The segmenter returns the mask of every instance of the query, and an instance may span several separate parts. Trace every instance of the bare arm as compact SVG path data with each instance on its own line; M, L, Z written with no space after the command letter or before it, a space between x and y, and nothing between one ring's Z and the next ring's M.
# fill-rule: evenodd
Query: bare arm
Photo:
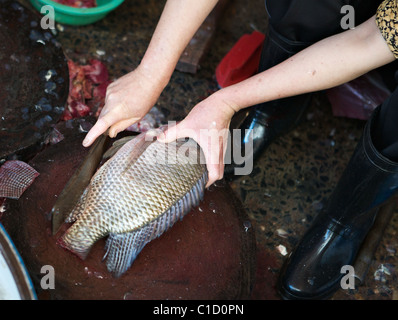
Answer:
M375 22L375 16L356 28L325 39L313 45L280 64L249 79L233 86L220 90L217 94L236 110L263 102L304 93L322 90L336 86L352 80L369 71L393 61L394 57L381 34Z
M164 82L168 82L183 51L197 30L215 6L218 0L207 0L203 1L191 0L168 0L166 4L147 50L141 64L150 74L162 77Z
M373 17L355 29L344 32L321 41L304 50L278 65L237 84L222 89L213 94L195 106L184 120L176 126L169 129L160 140L167 142L186 136L196 139L203 149L206 158L209 175L208 186L223 176L224 166L223 161L227 144L225 140L228 135L223 135L223 139L213 138L212 143L208 137L198 134L206 129L210 132L216 129L219 133L228 129L233 114L241 109L260 103L290 96L326 89L344 83L378 67L393 61L394 57L375 23L375 17Z
M109 136L114 137L129 126L143 118L156 102L165 86L166 86L183 51L197 30L216 4L218 0L168 0L165 6L159 21L146 52L139 66L133 71L117 80L108 87L104 107L97 122L89 132L83 142L83 146L90 146L95 139L109 128Z

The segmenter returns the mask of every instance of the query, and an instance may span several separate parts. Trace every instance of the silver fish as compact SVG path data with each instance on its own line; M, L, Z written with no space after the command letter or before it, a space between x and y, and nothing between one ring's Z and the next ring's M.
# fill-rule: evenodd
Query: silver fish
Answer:
M108 270L117 277L123 274L132 264L139 253L147 243L161 235L186 214L201 201L207 181L207 172L202 151L195 141L191 139L164 144L155 139L160 129L137 135L133 140L126 143L105 163L100 167L91 180L66 222L74 222L59 240L59 244L85 259L92 245L98 240L108 235L105 258Z

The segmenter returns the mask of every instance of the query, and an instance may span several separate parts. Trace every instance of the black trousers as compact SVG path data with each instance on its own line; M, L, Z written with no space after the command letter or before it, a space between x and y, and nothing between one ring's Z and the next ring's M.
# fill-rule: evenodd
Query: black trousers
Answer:
M316 42L330 36L344 31L341 27L341 20L343 16L340 9L345 5L351 5L355 10L355 23L357 25L365 21L375 14L378 6L382 1L367 0L266 0L265 5L269 18L269 29L277 34L284 39L290 48L297 48L295 53ZM390 97L381 105L381 109L373 133L373 141L378 151L388 158L393 161L398 161L398 89L396 89ZM259 71L263 71L285 60L287 56L281 55L280 59L274 57L270 58L267 54L263 54L260 62ZM265 46L275 45L270 41L266 41L263 49L263 53L269 52ZM294 46L295 42L299 45Z
M365 21L373 15L374 15L378 6L383 1L379 0L266 0L265 4L269 17L270 26L279 34L292 41L298 41L302 42L313 43L327 37L343 31L341 27L341 20L344 16L341 12L341 8L346 5L351 5L355 11L355 24L357 25Z

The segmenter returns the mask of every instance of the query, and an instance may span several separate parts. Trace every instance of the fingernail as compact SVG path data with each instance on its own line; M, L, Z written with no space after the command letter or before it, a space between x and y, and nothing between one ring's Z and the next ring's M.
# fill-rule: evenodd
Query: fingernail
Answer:
M90 144L90 140L86 138L85 138L82 143L83 146L86 147Z
M118 132L115 130L109 130L108 134L110 138L115 138L117 136Z
M163 142L165 139L165 134L164 133L160 133L156 136L157 140L160 140L158 141Z

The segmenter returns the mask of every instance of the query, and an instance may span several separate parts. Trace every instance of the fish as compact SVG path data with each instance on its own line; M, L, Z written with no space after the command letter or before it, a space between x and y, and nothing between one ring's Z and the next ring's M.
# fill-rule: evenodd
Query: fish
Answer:
M147 243L160 236L201 202L203 198L208 176L203 153L200 147L193 139L189 138L168 143L158 142L157 137L165 127L147 131L138 135L126 142L120 142L114 146L115 150L109 150L104 156L110 157L96 172L85 189L81 197L65 221L72 224L57 241L60 246L69 250L84 260L95 242L102 238L107 237L104 257L108 271L118 278L129 269L138 255Z

